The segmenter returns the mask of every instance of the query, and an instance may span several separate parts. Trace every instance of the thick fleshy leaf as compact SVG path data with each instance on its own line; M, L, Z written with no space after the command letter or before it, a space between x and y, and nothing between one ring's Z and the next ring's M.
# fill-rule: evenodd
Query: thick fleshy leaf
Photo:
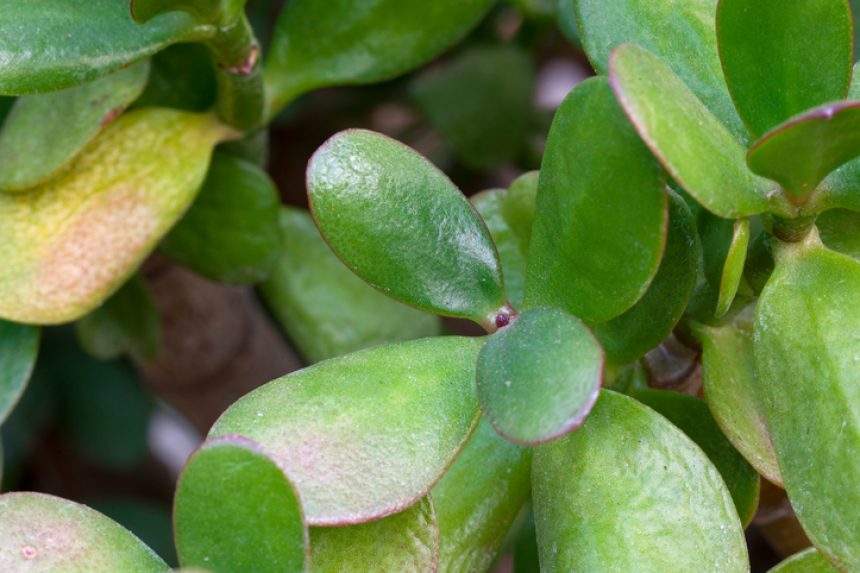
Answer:
M771 569L768 573L839 573L839 571L824 558L819 551L814 548L810 548L787 559L782 562L777 566Z
M162 14L175 11L182 11L191 14L199 21L217 23L223 26L228 26L236 21L242 13L246 0L130 0L131 15L137 23L145 23Z
M499 258L488 230L476 211L447 177L427 160L406 146L379 134L362 130L349 130L334 136L317 151L309 164L307 181L310 204L317 223L328 244L347 265L368 283L396 299L421 309L445 315L468 318L494 329L495 320L506 304Z
M0 280L0 317L28 323L59 323L74 320L96 308L126 280L192 201L205 176L212 146L233 134L209 115L199 115L163 109L145 109L124 115L103 133L78 157L64 174L24 194L0 194L0 257L5 265Z
M736 297L743 276L750 237L750 230L749 219L743 218L734 222L732 238L722 270L719 286L718 300L716 304L715 317L721 319L729 310Z
M739 114L755 136L761 135L794 115L829 101L844 99L847 93L853 66L853 26L850 8L845 0L810 0L788 3L783 0L720 0L717 12L717 32L720 56L727 84ZM785 158L789 163L796 160Z
M722 325L712 326L692 323L692 330L702 345L703 383L708 405L717 423L730 441L758 472L774 484L782 486L782 479L768 427L756 392L761 383L755 364L752 333L752 312L754 307L750 306Z
M759 498L760 480L758 473L738 452L722 432L709 411L708 406L703 400L682 393L656 390L640 390L632 391L631 396L658 412L680 429L702 449L720 473L731 494L737 511L743 525L748 526L757 511Z
M210 50L202 44L178 44L167 48L150 58L150 78L145 90L135 103L135 107L166 107L196 112L203 112L212 108L215 102L217 89L215 75L215 67Z
M272 270L279 254L281 243L281 234L278 222L280 200L277 190L268 175L256 165L223 152L215 152L206 179L196 199L186 214L162 241L160 248L168 257L199 274L215 281L237 284L255 283L265 279Z
M270 109L273 114L301 93L324 86L374 83L400 75L427 62L464 37L481 19L493 3L493 0L435 0L431 6L420 2L405 3L399 0L332 0L321 4L315 0L291 0L285 7L278 20L266 66L266 82L268 87Z
M432 125L466 165L477 169L488 168L514 159L523 147L532 118L534 78L534 70L527 53L511 45L492 45L473 48L440 68L432 68L414 82L412 92L421 109Z
M507 327L495 333L482 348L477 363L478 398L488 419L500 434L518 444L535 445L558 437L580 426L597 399L603 377L604 355L597 340L581 321L558 308L542 307L526 310Z
M441 325L438 317L422 312L391 299L370 286L348 269L332 252L321 236L308 212L292 208L283 208L280 217L282 236L281 255L270 277L260 285L261 294L304 358L311 363L317 362L380 344L440 335Z
M270 383L243 397L222 415L211 431L211 435L241 434L255 440L270 452L297 486L308 522L313 525L343 525L369 521L403 510L425 495L453 461L479 420L479 409L474 389L475 364L482 339L442 337L377 347L320 363Z
M148 62L141 63L80 86L55 92L18 98L0 132L0 191L19 191L32 187L49 179L70 163L86 145L140 95L147 81L149 66Z
M308 570L308 529L304 522L300 501L293 485L274 459L255 443L239 436L228 436L206 442L188 461L178 481L174 505L174 522L177 551L182 565L206 567L216 573L246 571L266 573L300 572Z
M776 181L799 202L803 202L818 186L823 179L836 169L860 155L860 102L837 102L813 110L796 117L770 131L752 146L748 153L747 160L751 170L760 175Z
M155 358L161 346L161 324L157 306L142 277L136 275L101 306L80 320L76 325L77 334L82 346L93 356L105 360L118 358L124 354L128 354L140 363Z
M59 90L81 84L145 58L174 43L200 41L215 35L215 27L200 24L187 14L177 12L161 16L145 25L137 25L129 15L129 0L4 0L0 5L0 94L22 95Z
M514 445L500 437L485 418L483 419L455 462L432 492L438 518L441 540L439 571L451 573L485 572L489 570L516 518L529 496L532 450Z
M755 319L755 356L761 379L760 391L787 492L800 521L813 543L836 564L846 570L860 569L860 490L860 390L857 365L860 358L860 340L855 329L860 322L860 262L824 248L813 231L803 243L777 245L777 267L760 298Z
M748 572L749 566L743 530L730 495L718 471L698 446L664 418L634 399L604 390L591 415L580 430L537 450L534 457L533 496L542 571L633 571L642 572L691 571Z
M40 333L38 328L31 326L7 322L0 320L0 425L5 420L20 398L33 371L39 347Z
M816 220L816 225L822 241L827 247L860 260L860 213L841 209L834 209L821 214Z
M524 303L524 288L527 266L527 259L530 245L539 177L539 173L536 171L525 174L512 183L508 190L492 190L480 193L470 199L485 222L497 247L504 271L505 288L508 298L515 308L519 308Z
M609 58L613 49L625 43L637 45L655 54L670 67L691 90L732 133L740 141L747 137L746 130L736 112L725 84L718 53L715 29L716 0L575 0L574 5L585 49L592 63L601 74L609 72Z
M744 148L712 114L669 67L654 55L636 46L624 45L614 51L610 64L610 77L619 100L641 136L676 181L703 206L718 216L732 218L772 211L778 214L792 215L793 209L774 183L754 175L746 165Z
M0 496L0 570L9 572L72 573L165 573L170 569L154 552L128 531L103 515L85 506L55 497L37 493L8 493Z
M436 572L439 558L439 528L437 515L430 497L426 497L408 509L380 520L346 527L311 529L311 572L316 573L340 573L346 571L373 573L386 573L398 571Z
M860 159L855 159L836 170L821 183L819 189L806 206L804 210L810 213L820 212L827 209L840 208L849 209L855 211L860 211Z
M668 216L664 176L660 167L638 136L616 101L607 79L602 77L584 81L569 95L556 114L549 136L541 170L533 236L529 257L526 288L526 303L531 306L544 305L558 306L587 321L601 322L619 315L633 306L644 294L657 271L665 244Z
M698 265L701 248L692 215L684 200L671 190L667 190L669 201L669 227L666 248L657 273L645 295L627 312L607 322L592 326L592 330L604 349L608 362L618 365L630 363L640 358L667 338L683 314L697 279Z

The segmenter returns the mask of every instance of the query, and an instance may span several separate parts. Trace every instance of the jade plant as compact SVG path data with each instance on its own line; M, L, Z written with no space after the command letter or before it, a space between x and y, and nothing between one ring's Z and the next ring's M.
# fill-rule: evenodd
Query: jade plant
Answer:
M846 0L625 0L517 1L522 12L556 20L566 37L581 45L597 75L577 85L555 112L538 170L468 198L444 171L411 147L383 134L356 128L333 134L309 160L305 180L310 211L284 206L266 170L267 128L297 97L322 87L379 83L419 68L465 37L492 8L493 0L438 0L428 3L383 0L287 1L264 56L241 0L4 1L0 9L0 92L8 109L0 137L0 419L8 417L31 377L43 326L73 323L82 347L98 358L127 355L140 365L158 353L160 328L156 307L138 270L154 250L212 281L254 286L309 366L263 385L224 410L178 476L173 511L176 554L183 570L216 573L330 571L489 571L501 553L513 553L515 571L745 572L751 568L744 532L757 511L763 479L784 490L812 546L772 571L860 571L860 242L860 86L853 72L853 17ZM409 93L466 165L483 166L510 160L523 150L529 117L495 117L511 129L478 120L528 105L532 76L526 57L510 47L481 46L412 81ZM0 494L0 569L7 571L167 572L170 566L128 530L91 508L42 493ZM701 355L703 397L653 387L647 355L671 336ZM439 317L471 322L484 331L478 336L446 334ZM505 92L485 105L468 92L473 80Z

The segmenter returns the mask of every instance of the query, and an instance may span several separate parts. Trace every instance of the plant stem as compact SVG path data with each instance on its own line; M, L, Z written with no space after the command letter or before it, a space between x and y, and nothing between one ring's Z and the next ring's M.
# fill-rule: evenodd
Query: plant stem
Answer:
M802 241L809 233L813 227L815 222L816 216L807 216L788 219L774 216L772 222L772 229L773 235L784 242L793 243Z

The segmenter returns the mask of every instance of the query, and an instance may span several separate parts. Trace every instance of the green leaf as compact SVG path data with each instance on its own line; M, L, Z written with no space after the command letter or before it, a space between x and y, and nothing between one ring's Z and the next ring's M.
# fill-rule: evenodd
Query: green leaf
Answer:
M124 283L192 201L204 178L212 148L217 142L234 135L209 115L197 115L162 109L145 109L124 115L104 132L78 157L64 174L24 194L0 194L0 258L4 263L4 271L0 277L0 318L30 323L60 323L75 320L97 307Z
M775 184L753 174L746 165L744 148L665 63L642 48L626 44L615 50L610 63L610 77L619 100L641 136L674 179L691 195L708 210L721 217L735 218L769 211L789 216L794 212Z
M404 511L377 521L344 527L311 529L311 560L313 573L340 573L346 571L369 573L385 573L399 571L436 571L439 555L439 528L432 501L428 496Z
M279 463L297 486L307 519L310 525L333 526L366 522L400 511L425 495L455 458L478 422L479 410L474 389L475 365L482 338L441 337L372 348L321 363L265 385L236 402L215 424L210 435L242 434L260 443Z
M206 442L188 461L178 481L174 505L174 520L177 551L182 565L207 567L217 572L250 571L257 573L276 573L309 571L308 530L303 518L301 505L296 490L277 462L255 443L240 436L228 436Z
M702 345L703 384L707 403L716 421L728 439L759 473L773 483L782 486L783 482L776 456L757 391L761 384L754 357L752 330L752 305L721 325L713 326L691 323L691 329Z
M526 517L525 522L516 539L513 550L514 573L540 573L539 554L539 550L536 537L536 528L533 511L529 511Z
M856 159L844 165L832 173L822 182L818 190L806 206L804 210L809 213L821 212L828 209L841 208L860 211L860 159Z
M586 321L601 322L619 315L633 306L644 294L657 271L665 244L668 215L664 175L618 105L606 78L595 78L582 83L569 95L556 114L549 136L542 165L526 284L526 304L559 306Z
M803 202L813 193L824 178L838 168L860 155L860 102L837 102L802 114L775 128L754 144L749 151L747 160L751 170L777 182L799 202Z
M761 379L760 391L785 485L793 508L810 539L835 564L846 570L860 569L860 495L857 478L860 473L860 386L857 378L860 343L856 330L860 315L857 299L860 294L860 262L821 246L816 233L811 233L803 243L778 245L776 270L760 297L755 319L755 356Z
M178 563L174 542L171 508L166 504L150 500L142 500L131 495L117 497L107 492L104 496L88 502L89 507L105 515L130 531L166 561L171 564Z
M438 570L446 572L481 572L489 570L516 518L529 497L532 450L517 446L501 438L486 420L482 419L476 430L455 462L432 492L441 534L441 553Z
M40 330L35 327L7 322L0 320L0 425L6 419L21 397L32 374L39 348Z
M260 287L264 299L304 358L313 363L384 343L409 340L440 335L441 327L438 317L416 310L391 299L368 285L347 268L331 251L306 211L292 208L282 208L280 216L282 236L281 255L271 275Z
M128 531L98 512L76 503L40 493L7 493L0 497L0 570L13 572L34 571L50 573L165 573L170 569L154 552Z
M514 159L523 147L532 118L534 82L534 70L527 54L522 49L506 45L478 46L466 51L450 62L431 69L416 80L412 87L412 93L422 111L433 126L467 166L477 169L489 168Z
M211 52L202 44L177 44L169 47L153 56L150 61L150 76L144 92L136 102L134 107L166 107L196 112L203 112L212 108L216 98L216 90L215 69Z
M749 219L737 219L734 224L732 238L722 270L719 286L719 291L715 314L715 318L721 318L728 312L737 294L743 275L750 238L750 230Z
M141 93L147 81L149 66L148 62L143 62L98 79L90 83L57 92L18 98L0 132L0 191L21 191L47 181L70 163L92 139L117 118Z
M393 298L427 311L474 320L493 330L496 317L506 306L501 267L495 246L484 223L463 195L444 174L412 149L382 135L362 130L349 130L336 135L318 150L309 164L307 182L311 208L321 232L332 249L361 278Z
M794 555L780 563L779 565L771 569L768 573L838 573L838 570L825 559L816 548L811 548Z
M524 288L535 207L539 176L539 172L535 171L523 175L512 183L508 190L491 190L480 193L472 197L471 201L485 222L497 247L504 271L505 290L511 303L517 308L524 303Z
M477 365L478 398L488 419L501 435L517 444L534 445L554 439L579 427L590 411L598 396L603 377L604 356L598 342L582 322L559 308L531 308L513 320L512 324L491 336L480 352Z
M405 73L429 61L460 40L481 20L494 0L435 0L431 8L422 3L405 5L401 0L333 0L323 3L312 0L290 0L278 19L266 67L266 80L271 116L301 93L325 86L376 83Z
M691 571L748 572L749 565L742 527L730 495L719 473L698 446L664 418L631 398L605 390L587 421L579 431L538 449L534 455L533 496L542 571L631 571L642 572Z
M160 248L170 258L193 271L214 281L235 284L255 283L264 280L272 270L279 255L281 244L281 234L278 221L280 198L274 184L266 173L254 164L223 152L215 152L206 179L196 199L186 214L162 241Z
M129 17L129 0L4 0L0 6L0 76L0 94L23 95L60 90L87 82L150 56L171 44L204 40L214 35L215 27L200 24L187 14L175 13L164 15L141 27Z
M718 54L715 28L716 0L574 0L574 6L585 50L596 70L603 75L609 73L609 61L612 50L625 43L637 45L656 55L671 68L674 72L737 139L744 141L748 135L736 112L725 83Z
M118 358L124 354L128 354L138 362L145 362L156 357L161 346L161 321L157 306L142 277L137 274L101 306L80 320L76 325L77 334L82 346L93 356L105 360Z
M568 41L576 47L581 47L582 44L576 20L576 15L574 9L574 3L570 0L556 0L556 12L555 16L559 29Z
M243 12L246 0L131 0L131 14L135 21L142 24L162 14L175 11L181 11L190 14L201 22L214 23L224 26L228 26L236 21Z
M692 214L683 199L671 190L667 190L669 201L669 226L666 248L657 273L645 295L629 310L612 320L592 326L592 330L603 348L609 363L619 365L630 363L640 358L667 338L683 314L697 279L698 265L701 248Z
M731 494L740 519L744 527L748 526L756 513L759 499L760 481L758 473L738 452L722 432L712 416L705 401L682 393L656 390L639 390L632 391L631 396L658 412L680 429L702 449L720 473Z
M853 26L850 8L845 0L806 0L802 2L788 3L782 0L720 0L717 12L717 32L720 56L727 84L740 115L755 137L759 136L792 116L823 103L845 98L851 78L853 59Z
M834 209L821 214L816 220L816 225L822 241L828 248L860 260L860 213L841 209Z

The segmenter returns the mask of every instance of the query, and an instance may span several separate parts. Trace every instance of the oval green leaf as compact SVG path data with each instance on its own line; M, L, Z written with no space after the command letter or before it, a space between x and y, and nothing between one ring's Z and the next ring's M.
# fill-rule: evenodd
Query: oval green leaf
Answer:
M427 311L474 320L492 330L496 316L506 306L501 267L494 243L483 221L463 195L443 173L415 151L385 136L364 130L349 130L334 136L317 151L308 167L307 185L312 212L323 235L334 252L361 278L393 298Z
M182 566L207 567L215 572L252 571L259 573L303 572L308 570L308 530L304 522L300 501L293 485L276 462L254 442L239 436L229 436L205 442L188 461L178 481L174 504L174 524L177 550Z
M481 20L494 0L435 0L431 8L422 2L405 4L400 0L331 0L321 4L315 0L290 0L278 19L266 65L266 80L271 116L300 94L319 87L376 83L402 74L427 62L461 39Z
M215 35L214 27L200 24L189 15L177 12L164 15L140 27L130 17L128 0L4 0L0 6L0 95L25 95L59 90L84 83L145 58L174 43L200 41Z
M147 82L149 67L148 62L143 62L83 85L55 92L18 98L0 132L0 191L21 191L47 181L69 164L83 148L141 94Z
M855 326L860 323L860 262L824 248L813 231L803 243L778 245L776 270L760 297L755 319L755 358L761 377L760 391L786 489L797 516L813 543L834 563L844 570L860 569L860 488L860 387L857 381L857 365L860 358L860 341Z
M426 497L408 509L377 521L344 527L311 529L311 572L316 573L338 573L349 571L368 573L386 573L399 571L436 572L439 558L439 526L431 497Z
M716 304L715 317L720 318L726 315L734 301L741 283L745 266L750 238L750 228L749 219L743 218L734 222L732 238L722 270L719 289L718 299Z
M255 283L264 280L272 270L280 252L281 236L278 220L280 201L278 192L268 175L254 164L223 152L215 152L206 179L196 199L186 214L162 241L160 248L168 257L195 272L214 281L235 284Z
M318 364L263 386L236 402L213 426L210 435L241 434L256 441L269 451L296 484L308 522L313 525L333 526L366 522L400 511L425 495L459 453L478 421L479 409L474 389L475 364L482 339L442 337L377 347Z
M24 194L0 194L0 260L4 260L4 271L0 278L0 317L27 323L60 323L75 320L99 306L127 279L189 205L204 179L212 147L219 141L233 135L212 116L159 109L145 109L124 115L89 145L64 174Z
M769 573L839 573L839 571L824 558L819 551L814 548L810 548L791 557L785 560L778 565L770 570Z
M534 445L554 439L579 427L590 411L598 396L603 377L603 353L597 340L581 321L558 308L542 307L527 310L513 320L512 324L491 336L480 352L477 365L478 398L488 419L500 434L516 444Z
M793 116L825 102L844 99L851 79L853 60L853 23L850 9L846 0L807 0L789 3L782 0L720 0L717 12L717 33L719 50L726 81L739 114L755 137L759 136ZM784 158L789 163L801 158L794 159Z
M132 16L137 23L145 23L157 16L168 12L181 11L191 14L198 20L204 22L216 23L222 26L228 26L234 23L242 13L247 0L131 0L130 8Z
M633 306L644 294L657 271L665 244L668 215L664 176L660 167L638 136L616 101L607 79L600 77L583 82L569 95L556 114L549 136L542 165L533 234L529 256L526 286L527 305L558 306L587 321L601 322L619 315Z
M76 573L165 573L170 569L155 553L136 537L118 524L88 507L52 496L36 493L8 493L0 496L0 569L7 572Z
M0 320L0 425L6 419L21 397L32 374L39 348L40 330L36 327L8 322Z
M610 62L610 79L620 102L643 139L675 180L706 209L721 217L734 218L770 211L791 216L793 209L774 183L754 175L747 167L744 148L665 63L644 49L629 44L615 49Z
M827 247L860 260L860 213L841 209L833 209L821 214L816 220L816 225L822 241Z
M484 417L451 468L434 488L432 494L440 528L441 544L439 571L450 573L488 572L515 520L529 497L532 449L517 446L500 437Z
M311 363L317 362L380 344L436 336L442 332L439 317L422 312L393 300L371 287L352 272L336 257L320 235L309 213L295 208L283 208L280 217L282 234L281 255L270 277L259 286L266 302L304 358Z
M631 398L605 390L590 416L580 430L537 450L534 457L533 494L541 568L548 573L575 571L635 571L641 573L675 571L710 571L747 573L749 566L743 530L730 495L719 473L699 447L663 417Z

